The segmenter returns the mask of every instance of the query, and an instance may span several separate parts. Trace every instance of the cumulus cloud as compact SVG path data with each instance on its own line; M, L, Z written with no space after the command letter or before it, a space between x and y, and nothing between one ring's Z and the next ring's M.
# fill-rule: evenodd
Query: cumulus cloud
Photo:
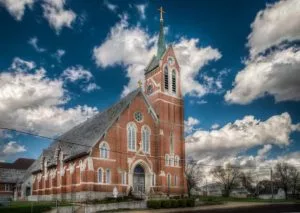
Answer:
M44 52L47 50L45 48L39 47L37 43L38 43L38 38L37 37L33 37L29 39L28 43L38 52Z
M254 118L254 116L245 116L243 119L234 121L233 123L229 123L217 130L206 131L204 130L198 130L186 137L187 144L186 148L190 156L213 156L217 158L226 156L228 154L230 155L235 154L253 147L264 145L275 145L281 147L287 146L291 143L290 134L295 131L299 131L299 124L293 124L290 115L286 112L279 115L275 115L264 121L259 120Z
M50 26L55 29L57 34L59 34L59 33L63 27L65 27L72 28L72 24L75 20L76 18L76 14L71 10L67 10L63 7L65 7L65 0L54 0L56 1L50 0L44 0L44 2L42 6L43 8L43 12L44 18L48 21Z
M16 142L15 141L11 141L1 147L0 150L0 156L2 155L6 156L7 155L15 154L20 152L24 152L27 151L24 145L20 145Z
M68 97L68 93L63 86L64 82L60 79L51 79L46 76L46 71L42 68L36 69L29 72L24 71L20 72L10 67L10 72L3 71L0 75L0 126L3 127L27 131L40 134L47 136L56 136L69 129L75 125L83 121L87 118L96 114L98 109L86 106L77 106L73 108L67 108L63 106L71 99Z
M7 10L17 21L21 21L23 17L26 7L30 8L31 9L34 3L34 0L0 0L0 5L4 6Z
M85 87L83 87L83 91L87 92L87 93L97 90L101 89L102 88L95 83L90 83Z
M11 70L19 72L25 72L31 70L36 67L36 64L32 61L27 61L22 59L18 57L15 57L13 60L13 61L10 68Z
M122 95L126 95L136 87L139 80L144 79L144 69L153 55L155 54L156 47L157 35L152 36L139 26L130 27L127 20L128 18L125 14L119 23L112 27L105 41L101 44L93 48L93 57L97 66L104 68L110 66L121 65L126 68L126 75L129 79L129 83L123 89ZM211 86L215 85L214 83L206 81L206 83L202 85L196 79L202 67L209 63L211 61L218 60L221 56L218 50L211 47L199 47L199 39L193 39L181 38L178 42L173 44L174 50L181 67L182 81L182 86L183 94L187 94L200 97L211 91Z
M189 118L185 121L184 122L185 132L187 133L191 133L196 129L193 127L197 125L201 122L197 119L192 117L187 117Z
M221 126L220 125L216 123L212 125L211 128L212 129L217 129Z
M235 79L232 90L227 92L225 96L225 100L230 103L245 104L251 103L254 100L269 95L273 96L276 102L287 101L300 101L300 77L299 73L300 69L300 50L296 41L300 41L300 2L296 0L283 0L272 4L268 4L266 8L257 13L255 20L251 25L252 31L248 37L249 58L245 60L245 68L238 73Z
M259 53L274 45L278 45L284 41L294 41L300 39L300 1L296 0L282 0L272 4L268 4L266 8L258 12L254 21L251 25L252 31L248 37L248 41L247 45L250 49L251 56L254 56Z
M268 144L267 144L262 147L264 148L259 149L257 153L257 154L259 157L263 157L272 149L272 145Z
M298 101L300 100L300 49L291 46L290 48L282 50L277 50L265 56L260 56L250 61L246 62L246 67L237 74L234 84L234 88L226 93L225 98L226 101L232 103L247 104L258 98L268 95L274 96L276 102L291 100Z
M142 19L146 19L146 14L145 9L146 11L147 4L139 4L134 6L136 7L136 8L141 18Z
M106 7L113 12L117 12L116 11L118 7L117 5L111 3L107 0L106 0L103 2Z
M83 68L82 66L78 65L76 66L68 67L68 68L64 70L62 74L62 78L63 78L68 81L73 82L80 80L89 81L93 76L91 72Z

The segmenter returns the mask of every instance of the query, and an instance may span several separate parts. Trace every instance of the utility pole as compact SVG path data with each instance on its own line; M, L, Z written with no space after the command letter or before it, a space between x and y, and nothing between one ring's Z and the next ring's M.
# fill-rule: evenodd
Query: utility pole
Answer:
M273 171L271 166L270 172L271 186L271 192L272 194L271 199L273 203Z

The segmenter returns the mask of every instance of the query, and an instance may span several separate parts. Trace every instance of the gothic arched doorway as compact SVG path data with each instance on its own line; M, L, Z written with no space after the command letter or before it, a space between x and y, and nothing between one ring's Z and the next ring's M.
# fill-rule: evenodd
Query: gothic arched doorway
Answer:
M137 193L145 193L145 171L143 167L139 164L134 168L133 180L133 184L134 192Z

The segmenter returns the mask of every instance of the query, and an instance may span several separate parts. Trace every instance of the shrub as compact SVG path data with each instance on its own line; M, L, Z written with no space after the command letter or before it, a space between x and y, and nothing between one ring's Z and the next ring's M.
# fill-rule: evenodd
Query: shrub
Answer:
M171 208L177 208L178 206L178 200L174 199L170 200L171 204Z
M148 208L157 209L161 208L161 201L159 200L148 200L147 202L147 206Z
M178 207L186 207L187 204L186 199L179 199L177 203L178 205Z
M161 207L164 208L170 208L171 206L171 200L162 200L161 203Z
M194 207L195 205L195 199L194 199L188 198L190 199L186 199L186 203L187 207Z

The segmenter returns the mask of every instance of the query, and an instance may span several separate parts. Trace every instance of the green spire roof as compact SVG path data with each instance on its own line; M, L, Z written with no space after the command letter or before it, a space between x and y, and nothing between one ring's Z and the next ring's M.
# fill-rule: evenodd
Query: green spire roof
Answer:
M165 51L166 49L164 34L164 32L163 19L160 19L160 29L158 41L157 53L157 57L159 60Z

